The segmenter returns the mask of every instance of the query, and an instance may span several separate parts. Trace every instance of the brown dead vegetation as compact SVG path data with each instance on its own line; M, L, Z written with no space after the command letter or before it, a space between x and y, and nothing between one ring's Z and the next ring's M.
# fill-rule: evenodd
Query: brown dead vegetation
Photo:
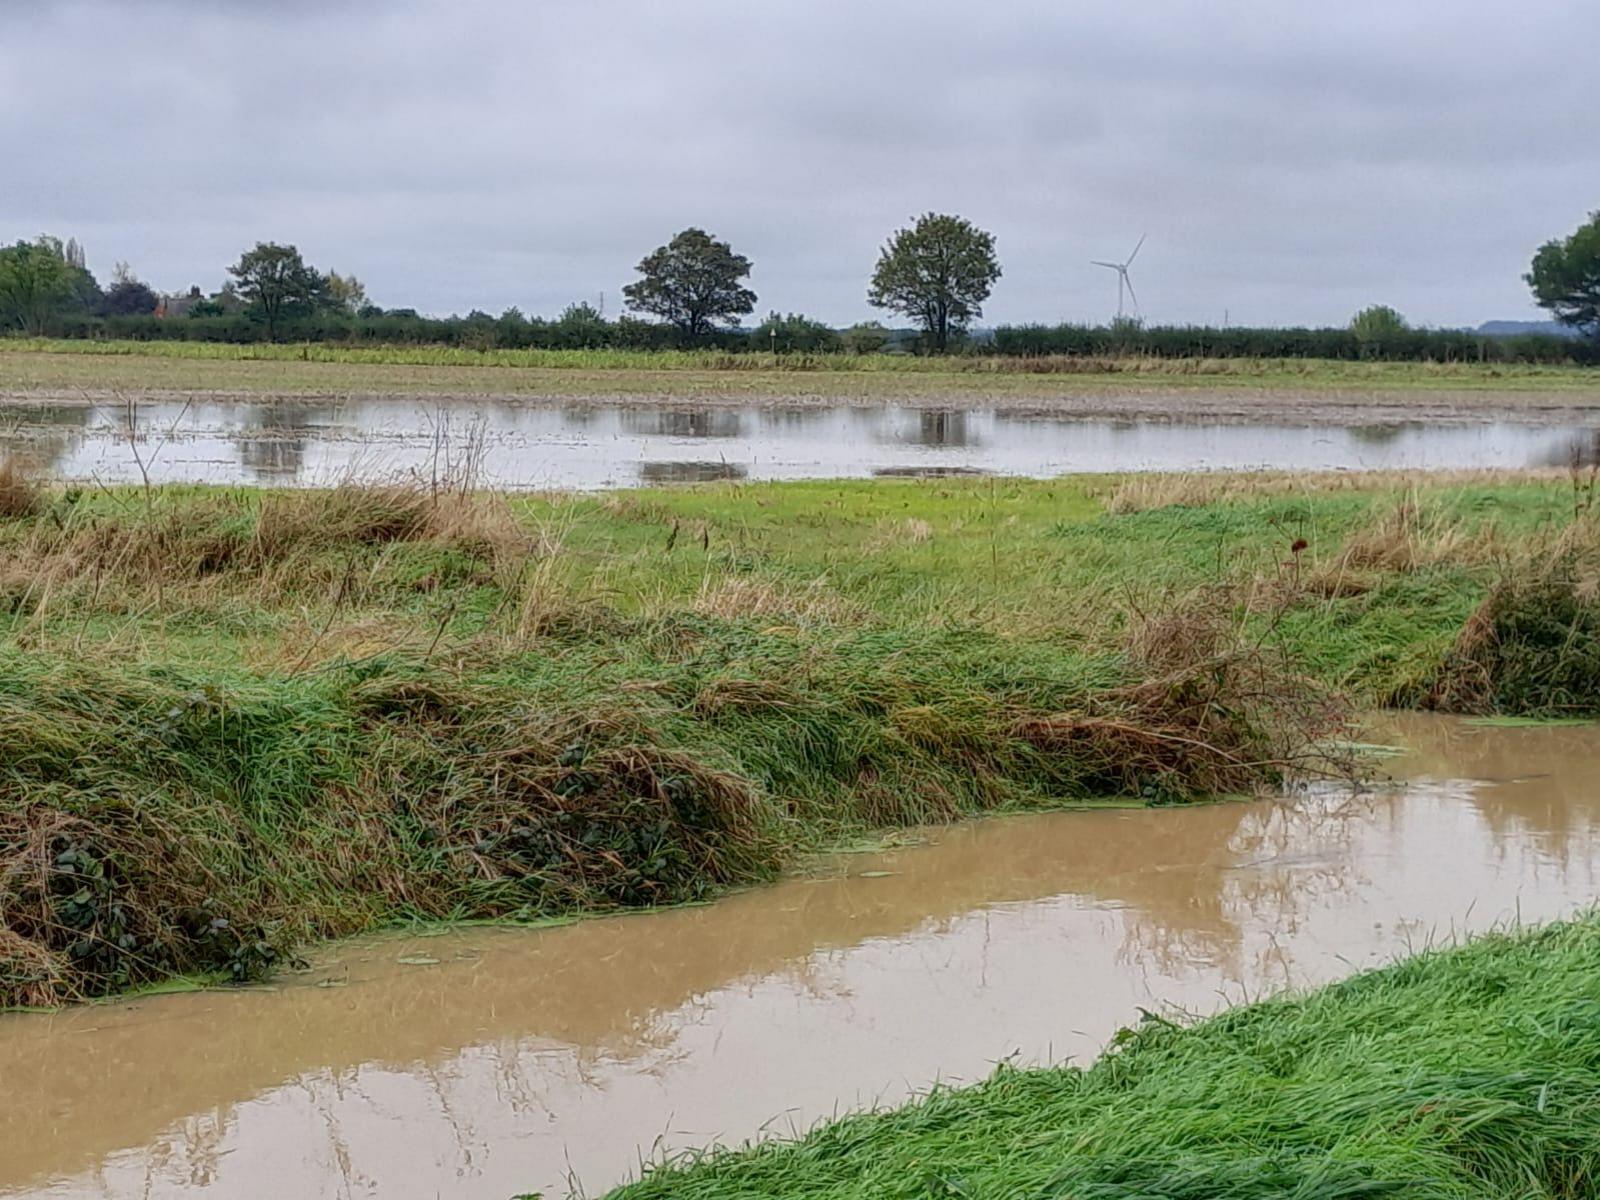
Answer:
M1348 540L1333 566L1340 572L1368 570L1395 573L1414 571L1443 562L1468 565L1484 561L1493 553L1495 531L1491 524L1470 537L1458 522L1440 518L1425 510L1416 493L1412 493L1386 515Z
M1152 673L1141 682L1097 694L1079 711L1019 721L1015 735L1045 751L1072 756L1086 767L1097 788L1109 794L1141 796L1157 802L1189 799L1198 795L1247 793L1309 775L1353 772L1352 764L1335 757L1331 741L1349 729L1349 707L1335 693L1296 672L1280 654L1244 639L1213 591L1207 590L1170 609L1136 620L1126 637L1129 656L1141 671Z
M15 519L33 516L39 510L42 492L32 474L23 463L10 455L0 459L0 519Z
M126 496L118 507L87 507L71 489L38 502L33 519L0 540L0 602L37 620L63 606L87 613L138 614L182 610L185 605L209 605L232 590L247 594L253 605L290 602L347 609L357 604L385 573L384 549L400 542L433 544L481 564L483 582L501 582L525 573L529 561L554 552L538 531L523 530L502 497L485 493L433 493L420 483L373 486L345 485L319 492L265 494L257 506L241 494L139 500ZM412 591L427 591L427 578L406 583Z
M1600 515L1590 511L1553 536L1535 540L1504 559L1498 580L1462 628L1450 650L1426 684L1419 701L1423 707L1455 713L1564 716L1600 713Z
M1322 689L1276 668L1265 653L1237 650L1098 697L1084 710L1021 721L1014 734L1043 750L1075 758L1106 794L1139 796L1155 802L1188 800L1197 796L1249 793L1307 775L1326 774L1335 769L1328 742L1347 728L1347 710Z

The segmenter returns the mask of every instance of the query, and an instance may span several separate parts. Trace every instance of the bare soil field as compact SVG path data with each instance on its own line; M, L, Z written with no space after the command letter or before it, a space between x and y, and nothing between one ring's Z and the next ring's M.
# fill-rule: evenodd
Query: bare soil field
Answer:
M681 407L822 407L883 405L938 409L980 408L1019 414L1138 420L1286 421L1335 425L1395 421L1513 421L1555 424L1600 424L1600 372L1412 364L1244 363L1212 373L1146 370L1092 374L1030 374L1025 372L664 369L425 365L260 359L226 360L0 351L0 402L100 406L138 401L317 400L425 399L443 404L466 399L532 406L635 405L660 399Z

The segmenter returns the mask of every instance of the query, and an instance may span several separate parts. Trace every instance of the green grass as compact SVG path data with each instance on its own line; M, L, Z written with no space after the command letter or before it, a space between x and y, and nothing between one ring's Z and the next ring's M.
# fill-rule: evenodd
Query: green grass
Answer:
M990 356L796 355L731 354L717 351L535 350L476 350L431 346L253 345L0 338L0 390L177 388L210 391L449 393L540 393L570 396L639 395L814 396L880 398L944 395L991 399L1049 396L1090 387L1219 387L1261 389L1485 392L1490 393L1560 392L1571 403L1600 395L1596 370L1564 366L1359 362L1305 359L1016 358Z
M443 498L400 487L283 494L206 488L44 490L0 480L0 683L0 1003L40 1003L208 971L257 974L307 940L415 920L536 919L597 909L685 902L770 877L814 851L895 827L1108 798L1165 803L1272 783L1314 728L1329 729L1328 691L1364 704L1422 701L1467 623L1521 549L1585 527L1586 492L1564 477L1447 476L1411 488L1400 477L1276 476L1257 478L896 481L723 486L591 496ZM1560 709L1600 705L1591 659L1557 643L1533 677L1518 677L1517 711L1542 711L1553 679Z
M534 584L551 610L657 621L689 612L787 641L893 629L1030 647L1053 658L1114 647L1131 617L1219 580L1260 578L1287 588L1296 572L1292 542L1307 540L1297 572L1308 578L1333 564L1349 538L1383 520L1408 494L1404 477L1275 476L1221 502L1169 503L1121 514L1105 511L1120 485L1116 479L860 481L719 485L590 496L514 497L508 515L544 549L511 564L526 573L519 590L496 572L494 547L435 539L297 546L292 570L268 572L282 586L262 595L251 572L219 573L173 584L162 610L145 610L151 597L102 586L89 612L73 597L94 584L83 576L51 589L26 572L0 581L0 597L12 595L14 633L62 650L86 638L164 662L251 668L321 629L347 564L358 573L316 658L367 625L370 645L430 638L441 618L454 638L482 633ZM1412 571L1351 571L1349 595L1300 598L1272 615L1275 633L1307 655L1319 675L1350 688L1363 703L1379 703L1436 661L1501 570L1490 552L1420 564ZM1440 525L1473 536L1492 529L1507 548L1571 523L1575 496L1566 477L1462 476L1422 484L1421 503ZM201 542L215 530L253 529L262 495L247 489L169 488L157 492L159 520ZM137 492L82 493L72 511L85 527L140 519ZM40 522L0 524L0 550L20 544ZM594 654L598 636L570 639L562 654Z
M1592 916L1529 933L1485 937L1463 947L1427 953L1310 993L1238 1008L1185 1029L1155 1018L1121 1034L1110 1052L1089 1068L1002 1069L981 1086L933 1093L896 1111L851 1116L823 1125L805 1138L683 1160L611 1193L613 1200L814 1200L1057 1197L1067 1200L1348 1200L1385 1195L1417 1200L1578 1200L1600 1194L1600 920Z

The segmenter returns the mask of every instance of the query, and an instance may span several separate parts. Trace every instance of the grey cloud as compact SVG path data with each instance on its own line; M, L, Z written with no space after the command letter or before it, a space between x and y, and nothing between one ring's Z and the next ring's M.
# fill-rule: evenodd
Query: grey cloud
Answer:
M1136 280L1151 319L1329 323L1372 301L1391 302L1417 320L1447 325L1531 312L1520 276L1534 247L1600 206L1600 140L1592 135L1592 61L1600 10L1589 0L1303 4L1020 0L974 4L605 0L196 4L156 2L4 5L0 63L0 238L49 231L79 236L102 274L122 258L159 286L215 285L239 250L258 237L296 241L317 264L359 274L378 301L440 311L517 306L535 313L621 287L640 255L689 222L712 228L754 259L760 304L845 321L867 316L864 280L883 237L918 211L954 208L996 232L1006 272L986 313L988 320L1103 319L1115 293L1088 263L1151 234Z

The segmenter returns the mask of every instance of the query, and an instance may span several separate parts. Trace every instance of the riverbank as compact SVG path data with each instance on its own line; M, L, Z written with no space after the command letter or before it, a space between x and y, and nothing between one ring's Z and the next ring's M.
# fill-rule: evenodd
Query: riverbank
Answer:
M1348 703L1430 705L1475 712L1584 713L1597 703L1592 490L1582 478L1471 476L1427 478L1327 476L1090 478L1044 483L962 480L719 487L592 496L508 497L410 484L293 494L214 489L40 489L14 475L0 488L5 608L0 717L7 745L0 806L5 926L0 971L5 1003L47 1003L197 972L258 975L308 941L410 920L513 919L683 901L769 878L808 853L879 830L989 812L1103 801L1166 803L1269 786L1298 771L1336 769L1315 747L1341 735Z
M1422 714L1383 716L1363 736L1408 748L1379 764L1386 783L1352 798L1335 788L1253 802L1013 815L926 829L888 849L827 857L794 876L708 903L531 929L456 925L354 938L309 948L310 970L279 973L269 984L112 999L51 1013L0 1016L0 1194L20 1200L136 1200L140 1197L248 1193L269 1164L280 1194L321 1197L355 1177L377 1196L568 1194L575 1178L591 1198L636 1175L641 1159L806 1130L839 1113L899 1105L936 1084L980 1083L999 1061L1088 1064L1143 1010L1201 1015L1293 988L1302 991L1390 961L1444 935L1559 919L1592 902L1600 807L1591 779L1595 726L1484 723Z
M1187 1029L1156 1017L1119 1036L1110 1053L1087 1069L1000 1070L988 1082L966 1090L940 1090L897 1111L845 1117L798 1140L682 1161L612 1193L616 1200L785 1197L1091 1195L1108 1199L1156 1196L1175 1198L1404 1195L1410 1197L1538 1196L1576 1200L1600 1189L1600 996L1600 920L1592 916L1532 932L1485 937L1463 947L1427 953L1297 998L1282 998L1235 1009Z
M132 395L157 401L177 395L211 399L275 396L296 397L500 397L524 403L687 402L699 405L768 404L777 406L887 403L932 407L988 407L1087 416L1271 417L1340 420L1410 415L1415 419L1528 419L1565 422L1600 409L1600 372L1593 368L1474 364L1355 362L1303 359L1014 358L922 358L900 355L770 357L702 352L476 351L421 347L243 346L173 343L52 342L0 339L0 397L69 404L87 397L101 403Z

